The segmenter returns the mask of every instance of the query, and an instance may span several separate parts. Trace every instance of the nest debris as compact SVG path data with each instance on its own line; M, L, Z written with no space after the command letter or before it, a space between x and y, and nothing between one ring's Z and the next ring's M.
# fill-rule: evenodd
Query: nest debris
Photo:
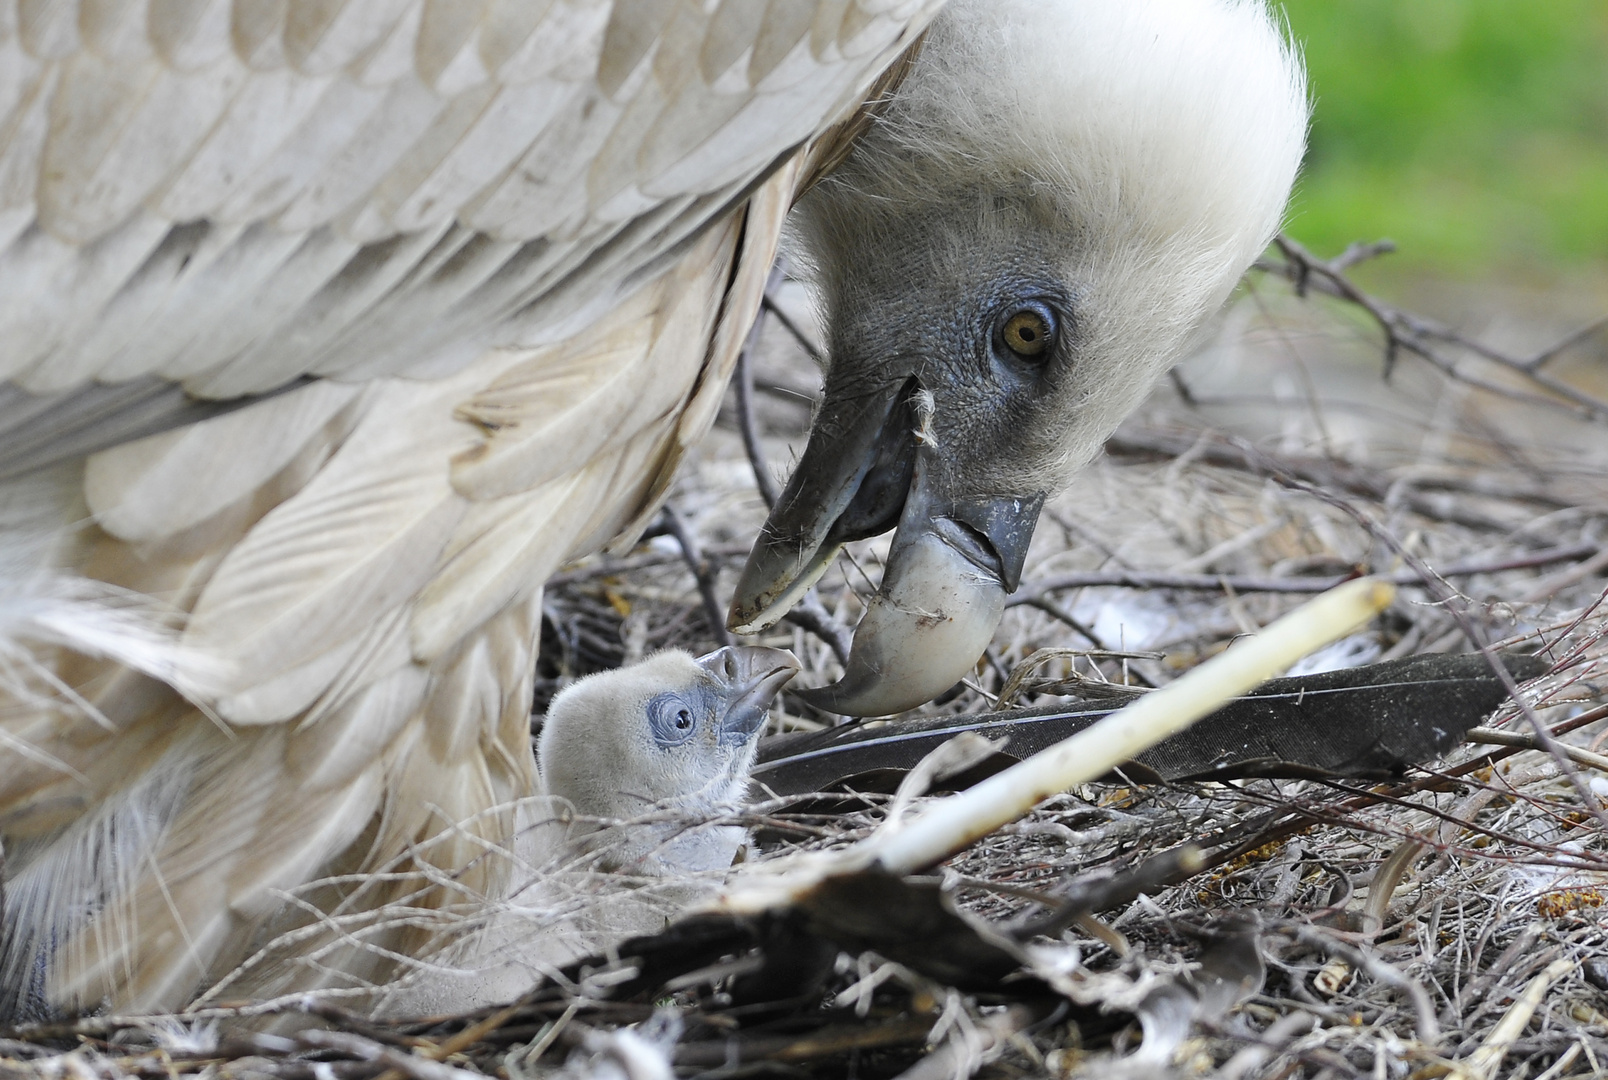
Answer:
M942 867L945 894L970 918L1076 965L1104 1007L1042 993L1043 971L960 985L936 959L837 946L807 994L755 1006L735 990L768 945L713 922L646 953L572 966L511 1005L416 1021L378 1021L316 997L157 1018L100 1016L12 1031L0 1038L0 1077L271 1077L280 1080L467 1080L474 1076L1102 1076L1567 1078L1608 1071L1608 761L1608 606L1604 605L1608 517L1608 404L1593 395L1608 345L1595 323L1518 352L1383 305L1348 276L1373 246L1324 262L1287 241L1227 316L1218 337L1130 420L1070 490L1047 503L1019 594L973 676L917 715L980 713L1019 703L1116 699L1165 682L1348 574L1385 573L1402 585L1399 601L1373 625L1305 662L1309 671L1490 644L1545 654L1553 669L1482 726L1479 742L1385 784L1323 780L1083 785L977 844ZM633 551L567 567L546 590L536 711L566 682L670 646L703 652L727 641L717 616L776 487L772 466L800 450L818 380L799 287L777 277L725 413L672 496L670 515ZM856 543L796 615L762 640L798 654L807 686L831 682L886 551L886 539ZM867 792L854 801L764 798L747 811L756 860L843 847L872 833L896 800ZM785 692L772 720L777 731L821 728L838 721ZM318 1025L284 1036L235 1024L255 1012L306 1012ZM672 949L720 959L656 984L644 974ZM1549 753L1532 720L1569 752ZM1382 330L1389 382L1376 375Z

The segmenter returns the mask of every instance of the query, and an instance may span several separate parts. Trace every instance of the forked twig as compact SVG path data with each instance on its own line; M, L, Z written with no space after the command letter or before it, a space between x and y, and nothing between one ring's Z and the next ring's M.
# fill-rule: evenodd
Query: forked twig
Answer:
M1388 379L1402 352L1418 356L1452 378L1512 399L1561 409L1597 422L1608 420L1608 401L1586 392L1544 371L1545 365L1608 327L1608 315L1598 318L1530 356L1516 356L1465 335L1440 322L1400 309L1359 288L1346 272L1360 262L1395 250L1394 243L1354 244L1334 260L1323 260L1289 237L1281 234L1274 241L1285 261L1260 260L1254 267L1290 281L1300 296L1314 290L1348 302L1364 310L1384 333L1384 372ZM1531 394L1479 377L1461 369L1455 357L1446 355L1447 348L1473 355L1517 376L1545 393Z

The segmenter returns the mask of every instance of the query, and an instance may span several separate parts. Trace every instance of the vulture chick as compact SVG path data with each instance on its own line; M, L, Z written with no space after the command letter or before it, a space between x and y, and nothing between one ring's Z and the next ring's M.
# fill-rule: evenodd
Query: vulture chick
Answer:
M808 444L746 567L732 607L731 628L748 633L772 624L826 570L843 543L896 528L880 591L870 600L842 681L804 696L834 711L873 716L909 709L946 690L971 668L989 640L1017 583L1042 501L1092 456L1223 301L1277 229L1303 150L1307 110L1301 69L1260 0L1153 0L1149 2L958 0L933 24L906 78L837 170L803 198L791 220L828 326L830 363Z
M528 989L540 972L603 950L624 937L657 931L679 911L711 892L747 837L741 826L703 824L739 809L745 800L759 735L775 693L800 670L797 660L784 650L731 646L697 659L682 651L664 651L628 668L591 675L554 698L542 727L539 757L543 794L521 806L521 827L513 845L515 882L524 883L508 900L471 915L472 934L383 1001L383 1010L393 1015L428 1015L457 1012L512 998Z
M578 833L600 827L594 822L629 821L655 807L708 818L741 804L747 791L759 735L775 693L800 670L792 654L768 648L734 645L695 660L683 651L665 651L631 667L588 677L561 692L552 703L540 736L538 759L543 790L595 824L576 826ZM745 836L741 827L727 826L689 831L678 821L611 831L601 849L604 867L660 874L720 870L730 865Z

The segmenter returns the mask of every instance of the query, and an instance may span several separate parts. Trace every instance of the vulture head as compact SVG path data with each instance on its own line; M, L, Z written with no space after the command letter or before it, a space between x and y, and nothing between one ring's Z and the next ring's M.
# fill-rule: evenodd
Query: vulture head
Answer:
M752 633L772 624L820 577L844 543L896 528L881 586L862 620L843 680L804 696L837 713L883 715L916 706L948 688L971 667L990 639L1020 574L1042 501L1088 461L1226 297L1277 229L1303 150L1308 104L1300 65L1261 0L1155 0L1139 3L956 0L940 13L904 79L839 168L801 199L790 226L828 326L829 365L808 445L745 567L732 608L731 628Z
M566 800L582 817L606 821L635 819L658 807L702 817L718 816L741 804L747 790L758 737L775 694L799 671L793 655L777 649L738 646L722 648L699 659L679 650L661 652L636 665L587 677L556 696L549 708L539 742L539 767L545 793ZM684 820L614 831L603 859L608 868L628 867L647 872L717 870L729 866L741 839L741 830L725 827L687 831Z

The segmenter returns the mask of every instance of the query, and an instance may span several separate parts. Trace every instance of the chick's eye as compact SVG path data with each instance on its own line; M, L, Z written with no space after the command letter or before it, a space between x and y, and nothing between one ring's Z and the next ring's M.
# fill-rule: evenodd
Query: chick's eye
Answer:
M1024 359L1037 359L1046 355L1053 343L1054 327L1048 315L1036 309L1028 308L1017 311L1008 318L1001 329L1001 336L1005 345L1011 352Z
M677 745L691 738L698 724L698 719L701 713L700 702L697 695L677 692L668 692L657 696L648 702L647 717L652 738L660 745L666 747Z

